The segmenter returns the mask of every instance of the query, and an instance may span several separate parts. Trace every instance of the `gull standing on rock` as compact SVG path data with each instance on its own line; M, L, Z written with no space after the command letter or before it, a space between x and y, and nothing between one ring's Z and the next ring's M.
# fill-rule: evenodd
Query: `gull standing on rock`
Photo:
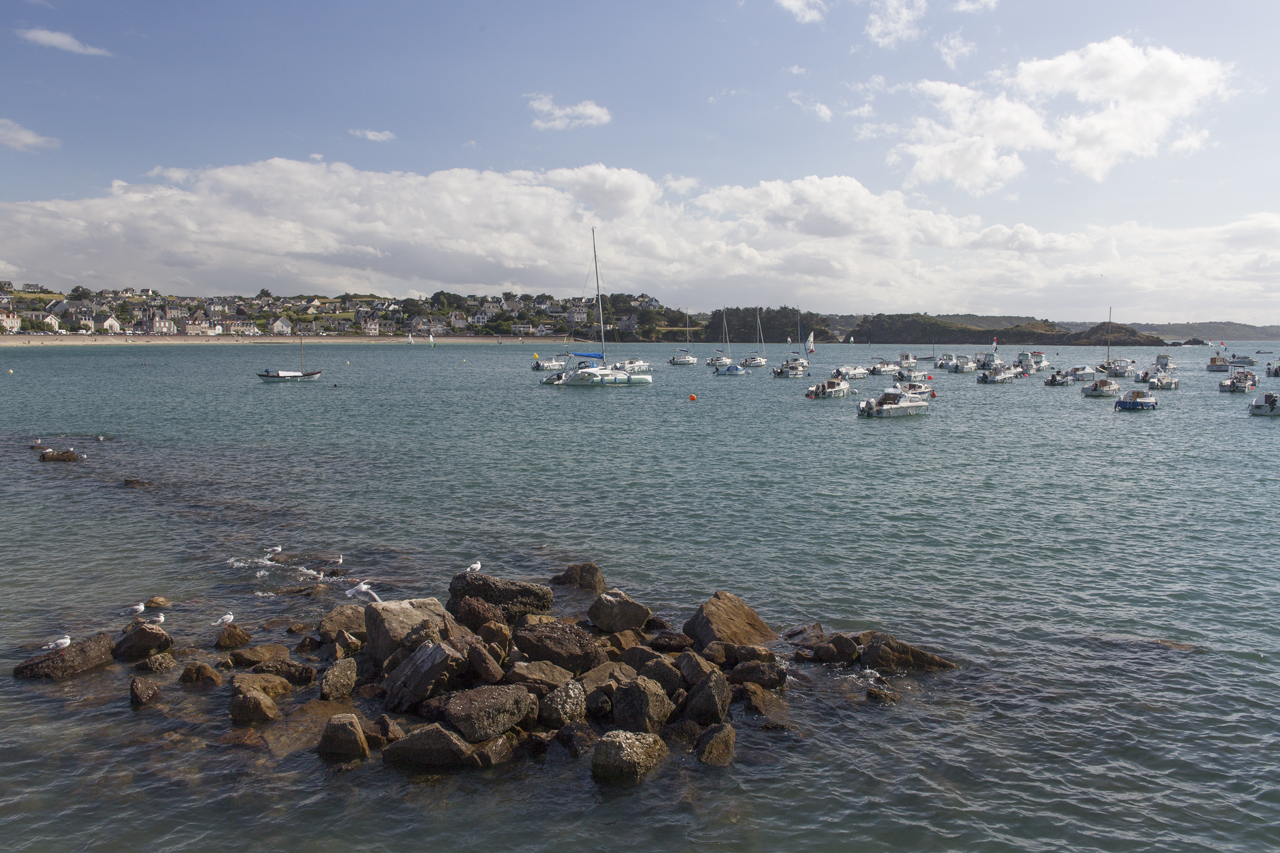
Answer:
M42 649L49 650L61 650L67 648L71 642L71 638L67 635L64 634L59 638L43 646Z
M482 565L479 559L478 559L467 568L467 572L480 572Z
M214 627L223 627L233 622L233 614L229 612L210 625Z
M135 616L142 613L144 611L145 607L144 603L140 602L139 603L128 608L124 611L122 611L121 615L131 615Z
M158 625L163 624L165 620L165 617L163 613L161 613L156 616L156 618L149 621L151 622L149 623Z

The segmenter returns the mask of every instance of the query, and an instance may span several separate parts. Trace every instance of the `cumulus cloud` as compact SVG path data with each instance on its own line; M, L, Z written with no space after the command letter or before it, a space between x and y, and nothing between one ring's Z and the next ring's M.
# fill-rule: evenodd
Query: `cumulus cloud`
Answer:
M813 97L798 91L788 93L789 100L821 121L830 122L833 114L831 109Z
M915 160L907 178L907 186L943 181L975 194L990 192L1025 170L1019 152L1050 151L1058 163L1099 182L1116 166L1130 158L1155 156L1176 125L1182 128L1178 139L1166 146L1171 152L1190 153L1204 145L1208 133L1184 123L1210 102L1228 99L1232 65L1218 61L1183 55L1166 48L1138 47L1121 36L1049 59L1021 62L1014 73L997 79L993 85L999 92L925 80L911 88L934 105L940 118L918 117L907 133L908 139L891 152L890 161ZM1062 110L1062 95L1075 102Z
M798 76L803 76L808 74L807 70L801 66L797 65L793 65L783 70L789 73Z
M349 129L349 134L372 141L379 142L394 140L396 136L392 131L376 131L368 129Z
M583 101L575 105L564 107L557 106L550 95L541 94L525 96L531 98L529 106L540 116L533 121L532 126L540 130L563 130L581 127L591 127L606 124L611 121L611 115L607 109L589 100Z
M952 7L954 11L963 12L972 12L989 11L993 10L997 7L999 0L958 0Z
M823 20L827 5L821 0L775 0L776 4L792 14L799 23L817 23Z
M975 49L975 44L964 40L959 30L945 36L939 41L934 43L944 61L951 69L955 70L959 61L971 55Z
M1094 298L1138 319L1173 320L1220 313L1226 303L1252 322L1280 320L1280 214L1260 214L1216 227L1167 230L1127 223L1066 233L1044 232L1026 223L991 223L912 206L901 191L874 192L847 176L702 187L685 178L655 180L637 171L595 164L572 169L500 172L454 169L427 174L361 171L345 164L275 159L256 163L198 169L159 169L152 183L115 182L104 197L0 204L0 269L20 269L31 278L73 277L96 290L124 280L169 291L216 294L230 291L430 293L442 288L466 293L512 289L568 295L590 256L589 228L599 225L601 267L612 290L653 293L666 302L704 309L723 304L795 302L831 311L976 311L1069 317ZM1152 303L1177 314L1154 315Z
M864 32L880 47L893 48L900 42L913 40L920 35L917 23L927 10L927 0L872 0L871 8Z
M37 148L56 148L60 146L60 141L55 138L41 136L9 119L0 119L0 143L16 150L27 151Z
M16 31L17 35L27 41L44 46L55 48L83 55L102 56L113 56L110 52L104 49L89 46L82 43L70 34L38 28Z

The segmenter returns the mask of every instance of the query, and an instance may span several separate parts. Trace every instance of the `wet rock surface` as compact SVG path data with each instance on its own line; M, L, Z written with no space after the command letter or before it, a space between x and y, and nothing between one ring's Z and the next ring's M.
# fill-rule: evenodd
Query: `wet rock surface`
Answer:
M507 623L512 624L527 614L549 614L554 598L553 592L549 587L538 584L500 579L485 574L464 572L455 575L450 584L450 599L445 609L456 616L463 599L472 597L496 606L500 609Z
M669 751L661 738L654 734L616 731L607 734L597 743L593 752L592 775L597 781L610 784L632 785L637 783L667 757Z
M701 605L683 627L684 633L694 640L694 649L700 649L713 642L719 641L736 645L745 645L770 642L777 639L776 635L744 600L726 591L717 591L713 596Z
M590 634L575 625L554 622L518 628L513 635L513 644L529 659L535 661L548 661L577 675L609 661L604 650Z
M111 663L113 648L109 634L101 633L82 640L73 640L67 648L43 653L14 667L14 677L61 680L94 671Z
M167 633L157 625L142 623L128 631L116 644L112 652L114 658L128 662L137 661L166 651L173 646L173 641Z
M551 578L551 584L569 586L596 593L602 593L608 589L602 571L594 562L569 565L564 572Z

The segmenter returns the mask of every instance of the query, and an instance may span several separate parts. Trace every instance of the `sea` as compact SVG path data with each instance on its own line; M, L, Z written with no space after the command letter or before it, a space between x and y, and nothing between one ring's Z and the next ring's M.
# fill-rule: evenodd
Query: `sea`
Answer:
M652 387L562 388L540 385L530 362L558 345L313 344L305 352L316 383L262 384L254 373L298 363L290 346L150 344L0 348L0 656L12 667L60 634L120 633L124 608L156 594L171 599L164 625L178 644L211 651L217 618L228 611L261 642L297 642L284 626L317 620L364 577L383 598L447 597L450 578L477 559L496 577L545 581L571 563L594 560L609 580L677 627L717 589L737 593L777 629L818 621L827 631L881 630L958 662L955 672L890 678L900 703L868 704L865 673L796 662L771 724L735 706L736 762L714 769L677 752L637 788L599 787L589 766L555 747L544 757L465 774L406 774L374 758L355 766L328 766L313 753L314 735L286 719L265 744L237 735L227 715L228 688L206 692L180 687L176 669L158 675L160 702L132 711L125 666L54 684L0 677L0 829L6 851L400 850L1073 851L1264 851L1280 849L1280 567L1277 555L1280 419L1248 416L1249 394L1220 394L1207 347L1170 349L1182 384L1149 412L1121 412L1073 387L1044 387L1042 373L1007 385L979 385L974 374L934 374L927 416L875 421L857 417L857 403L883 391L884 377L856 381L851 399L808 400L803 391L835 367L897 358L898 345L819 345L809 381L774 379L766 368L738 378L665 363L674 345L613 345L608 355L652 361ZM324 581L266 559L271 550L341 553L349 577ZM1099 363L1103 348L1048 350L1055 367ZM86 454L78 464L39 463L35 439ZM580 613L591 600L558 591L556 614ZM1158 351L1115 349L1145 368ZM1234 352L1280 349L1266 342L1230 343ZM382 712L375 699L357 702L369 718ZM315 695L280 700L287 714ZM767 346L772 365L788 354L782 344Z

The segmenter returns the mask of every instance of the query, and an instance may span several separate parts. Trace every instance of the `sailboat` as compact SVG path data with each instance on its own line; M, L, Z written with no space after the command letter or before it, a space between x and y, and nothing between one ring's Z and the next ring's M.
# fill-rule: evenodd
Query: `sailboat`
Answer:
M267 383L307 381L313 380L323 371L317 370L309 372L305 371L302 336L299 334L300 354L300 371L264 369L263 372L257 374L258 378Z
M757 311L757 343L759 347L759 351L752 351L741 363L741 367L762 367L767 365L767 360L759 311L759 308Z
M429 342L431 347L433 348L436 346L436 342L434 341L434 337L432 333L429 333Z
M722 310L723 341L725 349L720 349L714 350L715 354L707 359L706 365L718 369L722 367L726 367L732 364L732 360L730 356L725 353L729 345L728 341L727 320L727 309Z
M686 348L678 349L676 354L669 359L669 364L680 366L697 364L697 359L690 354L691 342L688 311L686 309Z
M780 367L773 369L773 375L778 378L796 378L807 377L809 373L810 362L798 351L792 350L790 358L785 359ZM801 314L797 309L797 339L803 341L802 333ZM812 341L812 333L809 340Z
M604 329L598 259L594 226L592 230L593 258L597 289L596 303L601 340L600 352L572 352L567 354L582 359L575 368L561 372L542 380L541 384L571 387L582 387L628 385L652 385L652 376L645 373L631 373L606 366Z
M411 345L414 343L412 334L411 331L408 335L408 339L407 343Z
M722 315L723 333L725 344L722 357L728 362L722 365L718 365L715 369L715 376L734 376L749 375L750 371L744 366L732 363L731 348L727 326L727 309Z

